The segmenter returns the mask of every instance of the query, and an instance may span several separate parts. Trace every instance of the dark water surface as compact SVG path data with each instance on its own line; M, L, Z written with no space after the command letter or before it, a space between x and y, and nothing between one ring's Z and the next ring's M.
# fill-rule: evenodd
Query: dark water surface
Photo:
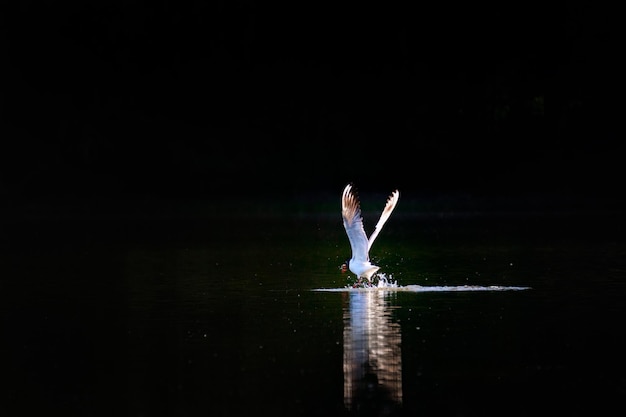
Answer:
M338 212L298 212L282 217L271 210L248 216L236 212L181 208L145 211L143 207L84 207L73 205L7 212L2 223L0 270L3 381L0 414L10 416L45 414L100 416L357 415L479 416L583 415L623 412L626 395L626 313L626 246L623 214L614 211L440 212L396 211L372 248L372 258L399 286L528 286L523 291L313 291L344 288L350 281L338 268L350 253ZM366 216L366 228L376 222Z

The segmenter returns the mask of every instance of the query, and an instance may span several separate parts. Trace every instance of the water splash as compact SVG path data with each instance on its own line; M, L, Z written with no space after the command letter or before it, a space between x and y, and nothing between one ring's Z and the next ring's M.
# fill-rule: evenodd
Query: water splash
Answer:
M359 278L352 283L347 285L345 288L350 288L354 289L365 288L365 289L372 288L398 288L397 281L393 280L392 274L388 276L384 273L377 273L369 281L365 279Z
M473 292L480 291L521 291L533 289L531 287L525 286L482 285L444 285L424 286L415 284L400 286L390 273L389 277L385 273L380 273L375 275L371 281L359 279L352 283L340 288L326 288L314 289L314 291L333 291L337 292L346 291L383 291L422 292Z

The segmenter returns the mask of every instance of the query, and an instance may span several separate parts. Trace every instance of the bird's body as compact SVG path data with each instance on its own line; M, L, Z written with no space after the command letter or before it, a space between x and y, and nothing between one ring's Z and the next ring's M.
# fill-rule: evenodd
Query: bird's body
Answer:
M371 263L369 257L369 251L378 234L391 214L397 203L399 198L399 191L395 190L388 198L380 218L372 235L368 238L364 229L359 200L353 189L352 184L348 184L344 189L342 197L342 212L343 224L349 239L351 247L352 256L348 264L350 271L357 275L358 280L365 278L369 283L374 274L381 268Z

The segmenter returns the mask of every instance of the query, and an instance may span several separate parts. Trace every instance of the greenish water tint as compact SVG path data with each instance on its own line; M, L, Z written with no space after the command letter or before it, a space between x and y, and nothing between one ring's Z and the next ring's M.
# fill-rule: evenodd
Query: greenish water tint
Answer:
M442 291L346 291L351 278L339 268L350 255L339 213L298 211L284 217L273 211L257 210L255 216L188 209L161 212L82 210L12 215L3 224L1 272L4 376L9 382L0 406L5 415L32 415L33 411L61 412L67 415L171 416L268 414L281 415L536 415L540 413L576 415L622 409L626 388L625 364L626 336L622 329L626 310L626 247L623 215L612 212L500 212L494 213L408 212L397 211L370 252L382 272L406 289L438 288ZM457 291L492 287L531 287L520 291Z

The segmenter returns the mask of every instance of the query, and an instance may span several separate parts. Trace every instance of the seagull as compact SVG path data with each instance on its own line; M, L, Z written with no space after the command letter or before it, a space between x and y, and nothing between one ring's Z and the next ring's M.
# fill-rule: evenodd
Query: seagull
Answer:
M369 259L369 251L374 241L385 223L390 216L398 201L399 197L399 190L393 191L388 198L385 206L378 222L372 234L368 239L364 229L359 200L357 195L353 188L352 184L348 184L343 190L342 199L342 212L343 224L349 239L352 253L352 256L348 263L350 271L357 275L359 281L364 277L369 283L374 274L381 268L372 264Z

